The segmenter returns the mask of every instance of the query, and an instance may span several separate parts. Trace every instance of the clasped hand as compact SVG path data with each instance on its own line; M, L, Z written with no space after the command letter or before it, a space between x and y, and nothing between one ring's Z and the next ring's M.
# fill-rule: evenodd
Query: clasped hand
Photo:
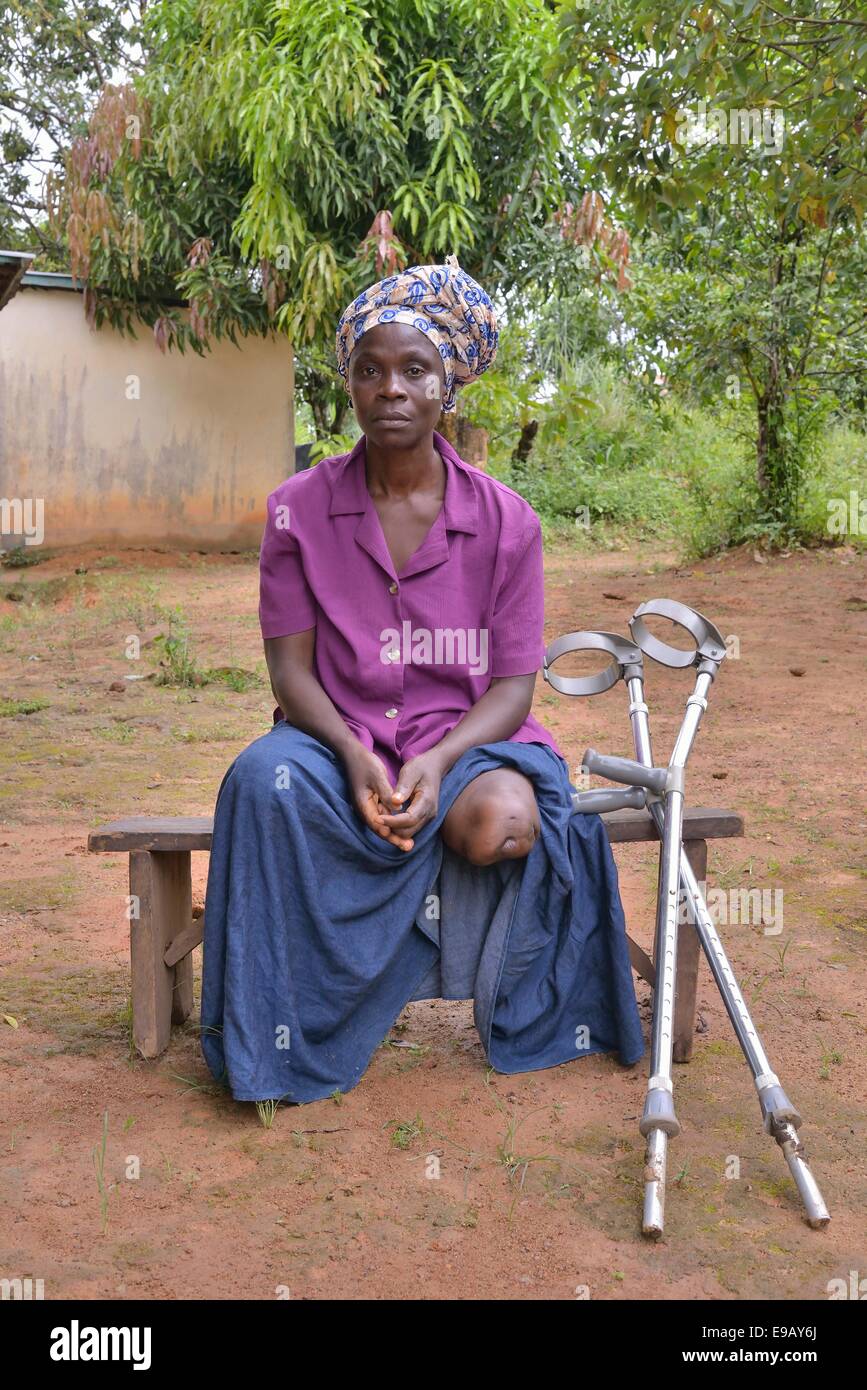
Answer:
M436 815L443 768L433 749L414 757L402 765L396 787L391 786L384 764L378 756L362 745L347 758L346 770L355 806L368 826L383 838L407 851L413 847L414 837Z

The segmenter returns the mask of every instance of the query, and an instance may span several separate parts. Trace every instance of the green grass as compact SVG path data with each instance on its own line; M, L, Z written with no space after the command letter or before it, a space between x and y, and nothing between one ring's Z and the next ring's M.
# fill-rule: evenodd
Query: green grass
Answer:
M227 686L236 693L243 693L261 687L263 683L259 675L241 668L226 666L227 667L209 668L204 673L209 683L221 683Z
M100 1197L100 1208L103 1236L107 1235L108 1217L108 1199L109 1193L117 1185L112 1183L111 1188L107 1187L105 1179L105 1160L108 1126L109 1114L107 1110L103 1114L101 1140L92 1151L93 1162L96 1173L97 1185Z
M0 554L0 563L5 568L22 568L36 565L49 558L48 552L32 547L22 545Z
M417 1113L413 1120L400 1122L394 1125L391 1135L391 1142L394 1147L405 1151L414 1140L420 1137L424 1132L425 1125Z
M199 742L209 744L216 742L227 741L244 738L246 733L242 730L236 730L227 725L220 724L209 727L191 728L174 726L170 736L180 742L190 744Z
M50 707L50 702L44 699L36 698L25 700L18 700L1 698L0 703L0 717L9 717L22 714L28 715Z
M79 889L79 884L73 871L68 869L52 877L19 877L0 882L0 911L10 911L22 913L67 907L74 901Z
M271 1129L277 1112L279 1101L272 1099L263 1101L255 1102L257 1113L262 1126L267 1129Z
M154 639L154 646L160 654L159 669L154 680L157 685L188 687L193 686L201 686L207 683L207 675L198 666L190 645L189 633L185 625L179 625L165 634L161 634Z
M106 1048L118 1056L126 1049L128 1061L135 1061L130 1044L131 1019L129 1011L128 972L120 968L107 973L103 970L37 969L34 965L32 973L6 974L3 984L3 1010L16 1018L20 1027L50 1034L50 1039L41 1047L45 1057L57 1054L94 1056ZM0 911L8 910L5 893L0 901Z
M134 726L122 721L111 725L99 727L94 730L97 736L107 741L123 744L131 743L136 737L138 731Z
M510 1183L517 1183L519 1190L523 1188L529 1166L534 1163L549 1163L554 1161L554 1156L549 1154L540 1154L528 1155L516 1150L516 1133L526 1116L521 1119L511 1116L503 1140L497 1145L497 1157L507 1174Z
M156 685L175 687L183 690L216 684L224 685L236 694L262 688L263 682L259 674L231 664L215 667L201 667L192 647L189 621L180 605L170 608L154 605L161 617L167 620L169 630L154 638L153 645L158 655L159 667L154 679Z

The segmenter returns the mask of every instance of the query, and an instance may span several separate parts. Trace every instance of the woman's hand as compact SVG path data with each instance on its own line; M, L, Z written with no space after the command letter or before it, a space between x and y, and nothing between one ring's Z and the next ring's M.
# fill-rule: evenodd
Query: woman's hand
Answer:
M383 838L405 850L411 849L413 841L397 830L385 824L385 810L394 806L392 788L384 765L378 756L359 742L353 739L354 745L342 755L354 805L367 825Z
M405 848L412 848L413 838L436 814L443 771L442 761L433 749L424 753L410 759L402 766L396 788L386 805L394 807L382 816L382 823L396 834L409 837L405 842ZM410 804L405 811L397 809L408 800Z

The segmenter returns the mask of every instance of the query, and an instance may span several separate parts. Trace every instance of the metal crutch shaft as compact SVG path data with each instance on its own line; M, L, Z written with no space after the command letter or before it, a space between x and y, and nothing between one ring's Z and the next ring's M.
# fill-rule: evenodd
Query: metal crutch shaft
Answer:
M781 1148L806 1210L808 1223L816 1230L829 1224L830 1216L797 1134L802 1118L789 1100L772 1069L714 925L701 890L685 853L681 853L680 876L690 915L712 974L755 1083L766 1131L773 1136ZM636 760L649 767L653 765L647 706L643 698L643 680L634 676L627 680ZM659 801L651 801L648 808L660 837L664 840L664 812Z
M694 693L687 702L687 711L670 760L669 770L675 774L674 783L665 794L665 810L655 938L656 985L654 996L650 1075L640 1130L647 1140L645 1167L645 1190L642 1229L646 1235L657 1237L663 1232L666 1177L667 1139L680 1133L673 1102L672 1065L681 851L684 800L682 786L676 785L685 767L706 702L705 696L713 678L709 672L698 672Z

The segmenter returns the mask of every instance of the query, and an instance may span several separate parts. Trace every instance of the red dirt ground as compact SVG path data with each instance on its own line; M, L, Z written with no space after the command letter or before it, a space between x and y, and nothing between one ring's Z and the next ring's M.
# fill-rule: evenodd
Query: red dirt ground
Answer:
M0 1277L43 1278L46 1298L406 1298L593 1299L828 1298L828 1280L867 1270L865 919L860 905L858 783L863 777L862 671L864 559L845 549L766 558L738 552L676 572L668 556L629 551L575 554L562 546L548 555L547 639L581 626L622 630L637 601L665 594L699 607L740 643L740 658L724 664L690 765L689 801L734 807L747 817L747 838L711 845L710 883L784 890L784 932L766 936L760 924L720 928L773 1065L806 1120L802 1133L834 1220L824 1233L807 1228L781 1153L761 1130L753 1086L704 963L694 1060L674 1070L681 1136L671 1143L666 1238L655 1247L640 1237L643 1143L637 1131L647 1072L597 1055L546 1071L510 1077L489 1073L467 1002L410 1005L357 1088L345 1097L281 1110L265 1129L255 1109L214 1092L199 1050L196 1012L157 1061L145 1062L130 1051L126 856L88 856L87 830L120 814L208 814L227 763L271 722L256 616L256 557L78 551L23 571L3 571L0 601L0 698L45 698L48 708L1 719L0 1024ZM125 659L126 637L164 632L175 604L188 616L202 666L238 666L260 673L257 688L239 694L221 684L190 690L122 680L155 667L152 644L137 663ZM623 691L575 702L538 681L535 709L577 768L584 746L631 753ZM636 845L617 850L629 930L651 948L656 851ZM684 706L684 678L653 666L647 679L658 757L666 754ZM104 1112L109 1113L101 1199L97 1166ZM204 892L207 857L194 854L195 891ZM637 984L647 1021L649 990Z

